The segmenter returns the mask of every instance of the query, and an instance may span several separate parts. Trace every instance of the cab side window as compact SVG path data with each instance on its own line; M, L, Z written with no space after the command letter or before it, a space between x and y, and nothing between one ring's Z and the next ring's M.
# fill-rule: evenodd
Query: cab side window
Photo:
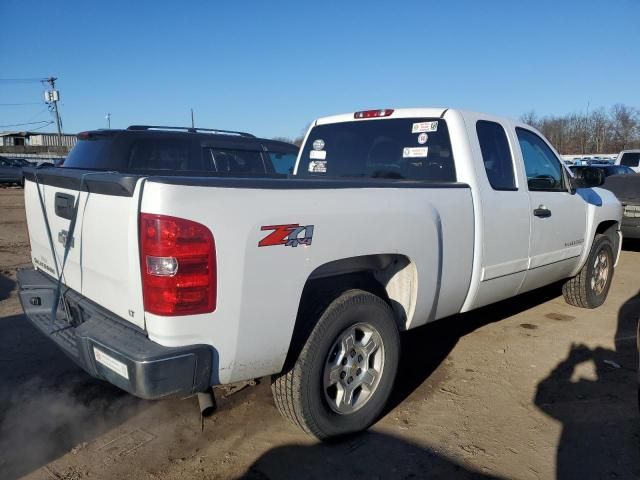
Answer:
M517 128L516 131L523 157L529 190L532 191L566 191L563 172L560 162L553 152L543 140L537 134L525 129Z
M514 175L513 162L505 130L501 125L495 122L481 120L476 123L476 130L486 172L490 184L494 190L517 190Z
M208 170L216 172L229 173L258 174L264 174L266 170L260 151L230 149L222 148L211 148L207 147L204 152L205 166Z

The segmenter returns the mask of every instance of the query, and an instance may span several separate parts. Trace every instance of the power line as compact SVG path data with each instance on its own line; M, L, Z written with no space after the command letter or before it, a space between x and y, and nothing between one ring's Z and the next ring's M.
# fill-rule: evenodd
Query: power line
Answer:
M50 110L48 105L43 109L23 122L27 123L33 121L42 114Z
M35 122L30 122L14 124L2 125L0 125L0 128L12 127L19 126L29 125L42 123L46 123L47 125L55 123L56 122L50 121L37 121Z
M38 127L32 128L29 130L32 131L38 130L44 128L53 123L55 123L52 121L48 121L50 122L46 124Z
M45 76L40 78L6 78L4 79L0 78L0 83L38 83L47 80Z
M41 102L29 102L25 103L0 103L0 106L21 106L36 105L40 105L43 103Z

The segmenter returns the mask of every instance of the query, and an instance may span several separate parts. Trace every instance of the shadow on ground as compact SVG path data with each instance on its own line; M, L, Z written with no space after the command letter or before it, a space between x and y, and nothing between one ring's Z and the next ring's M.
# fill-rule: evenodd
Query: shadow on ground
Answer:
M301 445L286 445L274 448L260 457L240 478L247 480L273 480L295 478L302 478L310 480L343 479L488 479L495 477L470 470L434 451L389 435L373 432L366 432L351 439L329 444Z
M640 292L622 305L619 313L615 341L615 350L600 348L591 349L584 345L573 344L566 359L559 363L549 376L539 383L535 401L536 406L563 425L557 453L556 470L558 479L640 478L640 426L637 407L637 395L638 383L636 372L638 365L636 342L636 327L640 312ZM577 365L593 362L597 379L575 378Z
M124 422L142 408L145 403L106 383L91 378L62 353L47 337L34 328L22 314L0 318L0 478L5 479L17 478L27 474L68 452L74 447L91 440Z
M395 386L385 413L390 411L401 403L428 378L437 383L440 379L431 376L453 349L459 340L466 335L486 325L497 322L546 302L561 295L561 284L554 284L549 286L494 304L463 314L456 315L410 331L402 335L402 355Z
M624 250L636 252L640 252L640 239L624 239L623 242L622 249Z
M7 299L12 291L13 291L16 285L15 281L8 277L4 274L0 272L0 301Z

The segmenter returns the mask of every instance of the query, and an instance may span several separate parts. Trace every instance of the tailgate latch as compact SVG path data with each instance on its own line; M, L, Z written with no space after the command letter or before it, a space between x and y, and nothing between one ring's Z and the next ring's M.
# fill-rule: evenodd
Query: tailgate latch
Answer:
M61 230L58 234L58 240L65 248L67 247L67 243L69 243L69 247L72 248L74 247L74 238L72 237L69 238L68 231L66 230Z

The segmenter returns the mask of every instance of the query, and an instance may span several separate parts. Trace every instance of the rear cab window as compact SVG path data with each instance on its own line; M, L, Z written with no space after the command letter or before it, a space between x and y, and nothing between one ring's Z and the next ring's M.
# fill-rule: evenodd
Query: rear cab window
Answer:
M398 118L354 121L322 125L313 127L302 150L296 176L309 177L338 177L415 180L445 182L456 182L456 173L447 124L441 118Z

